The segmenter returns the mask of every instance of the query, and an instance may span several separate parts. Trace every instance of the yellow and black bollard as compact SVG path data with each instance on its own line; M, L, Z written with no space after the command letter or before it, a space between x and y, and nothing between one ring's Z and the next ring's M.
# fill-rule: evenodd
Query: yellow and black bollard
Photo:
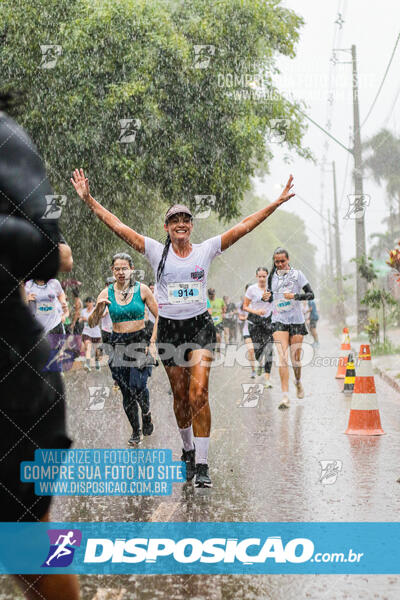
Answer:
M353 394L353 390L355 381L355 373L354 358L353 353L349 353L348 357L344 382L343 392L346 396L350 396Z

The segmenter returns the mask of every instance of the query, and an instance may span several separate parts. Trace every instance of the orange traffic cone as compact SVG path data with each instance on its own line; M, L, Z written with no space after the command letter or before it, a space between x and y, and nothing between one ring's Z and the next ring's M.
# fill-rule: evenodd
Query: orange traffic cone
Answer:
M355 380L352 399L348 426L345 433L351 435L380 435L384 434L381 424L379 411L377 401L374 377L372 373L371 357L369 345L361 345L359 355L359 363Z
M340 350L340 354L336 376L336 379L345 379L347 361L349 352L351 350L349 334L349 330L346 326L343 330L344 335Z

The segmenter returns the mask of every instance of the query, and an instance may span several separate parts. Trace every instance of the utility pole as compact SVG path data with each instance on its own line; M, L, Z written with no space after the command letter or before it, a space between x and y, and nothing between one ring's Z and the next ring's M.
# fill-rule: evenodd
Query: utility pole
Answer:
M334 263L332 229L330 213L330 209L328 207L328 229L329 251L329 278L333 285L335 275L334 274ZM336 319L336 312L335 307L336 306L332 305L330 310L332 319Z
M363 182L362 169L362 154L360 130L360 122L358 96L358 84L357 69L356 46L352 44L351 49L353 77L353 115L354 127L353 131L354 135L353 149L354 163L355 199L355 217L356 259L361 259L362 256L366 256L366 246L365 233L364 210ZM363 331L368 319L368 310L366 306L360 303L367 290L367 281L361 277L357 263L356 280L357 323L357 333L359 334Z
M341 322L345 326L346 317L345 313L344 300L342 271L342 264L340 240L338 210L337 193L336 178L335 161L332 161L333 184L334 196L334 220L335 240L336 262L336 272L337 286L338 302L337 306L338 316Z
M332 230L330 214L330 210L328 207L328 228L329 250L329 259L330 279L333 280L334 278L334 274L333 255L333 249Z

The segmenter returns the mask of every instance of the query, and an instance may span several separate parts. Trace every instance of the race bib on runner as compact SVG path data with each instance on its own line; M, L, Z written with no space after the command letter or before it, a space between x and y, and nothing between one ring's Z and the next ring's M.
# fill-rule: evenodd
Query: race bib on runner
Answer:
M279 312L283 312L290 311L293 307L293 300L289 299L285 299L284 297L280 299L275 301L275 304L276 308Z
M39 302L37 305L37 311L39 311L42 313L47 313L53 310L54 306L52 303L48 302Z
M168 283L168 299L169 303L174 304L186 304L195 302L199 302L203 301L202 286L202 282L191 282L187 283Z

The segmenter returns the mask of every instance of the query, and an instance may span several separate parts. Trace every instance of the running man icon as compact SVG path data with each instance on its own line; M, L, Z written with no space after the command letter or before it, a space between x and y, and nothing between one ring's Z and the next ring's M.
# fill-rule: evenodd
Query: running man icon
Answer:
M69 566L72 562L74 554L75 548L76 547L80 546L82 535L80 530L70 530L49 530L48 533L50 540L50 547L47 559L42 566L45 567L62 567Z

